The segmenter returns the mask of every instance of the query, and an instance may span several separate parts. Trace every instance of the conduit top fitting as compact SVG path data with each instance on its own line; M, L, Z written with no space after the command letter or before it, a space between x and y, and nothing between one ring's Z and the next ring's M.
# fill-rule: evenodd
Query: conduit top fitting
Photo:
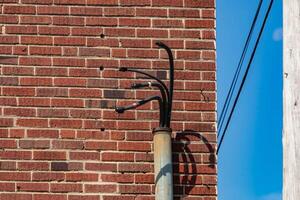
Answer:
M140 70L124 67L120 67L119 70L121 72L131 72L141 74L148 77L154 81L142 83L136 83L132 84L131 89L152 88L154 87L159 89L160 95L155 96L151 96L130 105L122 107L116 107L115 111L118 113L123 113L128 110L134 109L147 103L156 100L159 104L160 116L159 123L160 129L165 128L170 129L171 116L172 108L173 95L174 77L174 60L173 55L171 49L167 45L159 41L155 43L158 47L163 48L167 52L169 61L169 88L163 81L156 77Z

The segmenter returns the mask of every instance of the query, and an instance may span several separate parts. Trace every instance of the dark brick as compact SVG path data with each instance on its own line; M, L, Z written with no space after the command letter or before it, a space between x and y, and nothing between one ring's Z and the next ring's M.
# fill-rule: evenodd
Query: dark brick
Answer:
M51 170L54 171L67 171L69 170L68 163L62 162L52 162L51 165Z

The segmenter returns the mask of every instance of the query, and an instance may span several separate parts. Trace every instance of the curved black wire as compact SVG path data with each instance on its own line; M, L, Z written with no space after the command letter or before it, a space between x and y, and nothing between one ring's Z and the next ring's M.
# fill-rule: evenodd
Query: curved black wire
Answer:
M124 72L127 71L133 72L145 75L146 76L155 80L162 85L166 92L168 96L168 99L170 99L169 94L169 90L165 84L165 83L161 81L161 80L154 76L152 76L152 75L139 70L133 69L131 68L121 67L119 70Z
M266 23L268 17L271 10L273 4L273 0L271 0L270 4L269 4L267 12L264 18L264 20L261 28L257 39L253 50L248 64L240 86L236 97L232 108L226 124L224 131L223 131L221 139L217 149L217 155L222 145L227 129L232 117L234 111L238 101L240 95L243 87L245 83L249 70L253 60L255 54L261 37Z
M162 126L163 118L163 109L162 100L160 96L152 96L147 98L146 98L135 103L131 105L123 107L116 107L115 111L119 113L123 113L127 110L129 110L134 109L143 105L153 100L157 100L159 104L160 114L160 118L159 122L160 126Z
M246 43L245 43L242 54L239 61L238 66L234 75L234 77L231 83L231 85L224 104L219 118L218 121L220 126L219 126L218 130L221 131L223 126L224 121L229 107L236 84L240 73L245 56L249 46L250 41L252 37L253 31L255 27L258 16L260 12L263 1L264 0L260 0L259 4L256 11L254 19L253 19L251 27L247 37ZM221 134L218 134L218 138L219 136Z
M157 41L159 42L156 42L156 45L166 50L168 55L169 60L170 70L169 77L170 75L169 84L169 99L167 112L168 120L166 123L167 123L167 127L170 127L171 117L172 108L173 96L174 78L174 60L172 52L170 48L162 42L161 41Z
M161 84L154 82L149 82L147 83L141 83L133 84L131 87L131 88L136 89L148 87L152 87L152 86L156 87L160 90L162 99L163 109L163 116L162 127L165 127L167 119L167 112L166 114L168 100L167 97L166 91L164 89Z

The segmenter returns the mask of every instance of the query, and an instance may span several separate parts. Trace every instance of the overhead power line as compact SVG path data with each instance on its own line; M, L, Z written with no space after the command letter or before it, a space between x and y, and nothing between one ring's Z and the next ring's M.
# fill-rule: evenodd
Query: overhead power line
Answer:
M233 106L231 110L223 132L222 135L220 142L217 149L217 155L218 153L224 140L228 126L230 122L234 111L240 96L241 92L246 80L248 73L254 57L259 43L267 20L273 4L273 0L271 0L267 11L265 16L258 36L253 50L249 61L244 75L240 86L236 97L234 101Z
M238 65L235 72L234 77L231 83L229 91L228 91L226 99L221 112L220 116L218 120L219 124L219 126L218 130L221 131L223 126L224 121L227 114L228 109L232 98L233 92L234 92L237 81L240 74L241 69L243 65L244 59L249 46L249 44L251 40L253 32L254 29L257 21L258 16L260 12L263 1L264 0L260 0L260 1L256 10L256 12L252 22L251 27L248 34L246 41L243 48L242 54L239 61ZM220 135L221 134L218 134L218 138Z

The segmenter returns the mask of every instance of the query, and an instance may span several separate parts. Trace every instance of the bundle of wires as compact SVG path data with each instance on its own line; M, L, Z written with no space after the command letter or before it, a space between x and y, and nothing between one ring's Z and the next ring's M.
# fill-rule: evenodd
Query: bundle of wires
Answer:
M163 81L152 75L142 71L125 67L121 67L118 71L125 72L132 72L144 75L154 80L150 82L133 84L131 87L132 89L149 88L155 87L159 89L160 93L160 95L154 96L149 97L139 101L131 105L123 107L118 107L114 110L119 113L123 113L127 110L135 109L136 108L154 100L157 100L159 104L160 116L160 118L159 123L160 127L166 127L170 128L171 117L172 105L173 94L174 78L174 60L172 52L170 48L165 44L159 41L160 42L156 42L156 45L161 48L165 49L168 54L169 60L170 70L169 89Z

